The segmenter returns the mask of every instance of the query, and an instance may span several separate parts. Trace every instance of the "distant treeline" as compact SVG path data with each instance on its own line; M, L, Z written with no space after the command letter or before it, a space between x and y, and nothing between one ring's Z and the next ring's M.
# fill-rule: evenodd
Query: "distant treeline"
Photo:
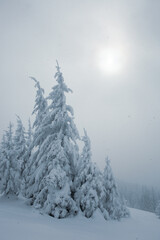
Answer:
M159 189L147 186L130 183L123 182L119 180L118 182L119 188L122 197L123 196L125 198L127 206L130 207L139 209L151 212L155 212L156 210L156 208L160 199L160 191Z

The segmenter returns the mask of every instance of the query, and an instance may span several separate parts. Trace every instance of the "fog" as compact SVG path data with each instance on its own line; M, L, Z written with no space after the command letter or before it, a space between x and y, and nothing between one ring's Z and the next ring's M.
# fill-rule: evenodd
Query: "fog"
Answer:
M73 90L73 94L68 94L67 101L73 107L75 115L75 122L82 137L84 128L86 129L91 140L93 159L102 170L104 166L104 161L107 154L111 160L112 168L115 176L120 179L129 182L159 186L160 178L160 63L160 30L159 26L160 18L160 1L142 0L125 1L89 0L82 1L74 0L22 0L0 0L0 27L1 31L0 48L0 137L10 122L16 123L16 114L20 116L26 127L28 119L31 115L34 104L35 94L34 83L28 76L34 76L45 90L46 97L56 83L54 78L56 59L58 59L66 84ZM109 73L104 71L100 66L99 53L111 46L116 51L121 50L123 61L122 70Z

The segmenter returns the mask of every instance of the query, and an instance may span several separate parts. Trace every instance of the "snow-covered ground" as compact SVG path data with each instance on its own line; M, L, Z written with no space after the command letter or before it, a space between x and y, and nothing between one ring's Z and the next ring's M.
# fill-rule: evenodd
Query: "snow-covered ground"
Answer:
M38 211L29 206L25 205L22 200L17 200L11 197L10 199L2 198L0 200L0 240L63 240L123 240L160 240L160 220L154 214L147 212L134 209L130 209L131 214L130 218L119 221L105 221L99 212L91 219L87 219L80 215L76 217L58 220L48 216L40 214Z

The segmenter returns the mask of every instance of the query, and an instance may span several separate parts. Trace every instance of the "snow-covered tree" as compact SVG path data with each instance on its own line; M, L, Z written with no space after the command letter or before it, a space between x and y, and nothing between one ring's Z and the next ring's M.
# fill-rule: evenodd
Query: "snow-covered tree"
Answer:
M33 151L36 154L32 154L32 158L31 156L30 161L29 169L31 166L31 169L34 162L35 164L35 156L38 154L40 145L42 144L46 136L46 133L41 129L43 120L46 115L48 106L46 98L44 96L44 90L45 89L41 88L39 81L38 81L33 77L30 78L35 81L35 88L37 89L35 102L34 109L32 113L32 115L35 115L35 120L33 124L33 130L34 128L33 137L32 134L31 126L29 124L28 134L29 132L28 138L29 136L28 140L30 140L29 138L31 138L32 141L31 142L30 147ZM37 148L36 150L34 149ZM29 171L30 173L30 168Z
M37 133L41 133L34 136L35 140L33 140L34 144L39 147L39 151L35 153L34 157L35 159L33 167L34 173L30 177L30 185L28 189L29 196L32 196L32 201L35 207L43 209L43 211L54 217L61 218L65 217L71 214L76 214L77 210L76 204L72 197L72 181L75 174L74 170L75 160L76 140L79 136L75 125L73 121L73 111L72 107L66 104L66 99L65 94L71 91L66 85L58 64L57 62L57 70L55 77L58 84L52 88L52 90L48 98L50 100L50 104L45 115L41 120L40 128L37 126Z
M129 212L126 207L122 201L120 197L116 183L114 178L110 164L110 161L107 156L106 160L106 164L103 175L103 180L105 191L105 197L103 203L104 210L105 208L109 214L109 217L112 219L119 219L123 217L125 217L129 215Z
M160 218L160 201L159 201L156 208L155 212L158 217Z
M8 131L5 132L5 137L4 135L1 147L2 160L0 166L2 174L1 177L2 177L0 189L0 192L6 195L9 194L16 194L16 196L19 192L19 171L17 171L18 167L17 161L16 160L14 147L13 140L12 124L10 123L8 130Z
M33 196L33 194L29 186L33 186L31 185L34 184L35 178L34 174L38 164L39 158L38 160L37 156L39 153L40 147L44 140L46 136L45 134L46 134L42 129L42 125L43 119L46 115L48 106L46 98L44 96L44 90L45 89L41 88L40 84L35 78L31 77L31 78L35 83L35 87L37 90L36 94L36 98L33 113L31 114L35 115L35 120L33 124L34 132L32 132L32 129L31 124L29 119L29 125L26 142L27 146L26 158L28 158L27 167L24 172L25 176L25 192L23 191L25 196L29 198Z
M84 129L84 135L82 139L84 143L84 147L81 155L78 167L77 176L75 179L75 186L76 190L75 197L77 203L81 210L84 214L88 218L92 216L95 211L100 205L101 198L103 197L103 185L101 179L101 174L99 170L95 164L91 161L91 146L89 136L88 138L87 133Z
M24 156L25 163L25 167L23 173L23 177L21 187L21 191L22 195L26 196L27 180L29 176L29 160L31 156L32 146L33 135L32 130L30 119L28 121L28 132L27 130L25 138L26 144L26 150Z
M14 141L14 147L16 160L18 164L18 167L17 172L19 169L19 174L21 181L23 177L23 173L26 166L26 161L25 154L27 149L26 148L25 130L21 120L19 116L17 116L17 128L15 132Z

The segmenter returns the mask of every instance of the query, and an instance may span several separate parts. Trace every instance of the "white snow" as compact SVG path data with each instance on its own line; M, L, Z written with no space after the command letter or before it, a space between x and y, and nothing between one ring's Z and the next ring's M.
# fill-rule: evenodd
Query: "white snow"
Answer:
M42 215L38 211L31 207L26 205L22 199L18 200L10 196L10 198L2 197L0 200L0 240L60 240L64 239L69 240L160 240L160 219L157 218L155 214L147 212L134 209L130 209L131 217L120 221L106 221L98 211L96 213L93 218L89 219L85 218L80 214L76 217L69 218L65 219L55 219L47 215Z

